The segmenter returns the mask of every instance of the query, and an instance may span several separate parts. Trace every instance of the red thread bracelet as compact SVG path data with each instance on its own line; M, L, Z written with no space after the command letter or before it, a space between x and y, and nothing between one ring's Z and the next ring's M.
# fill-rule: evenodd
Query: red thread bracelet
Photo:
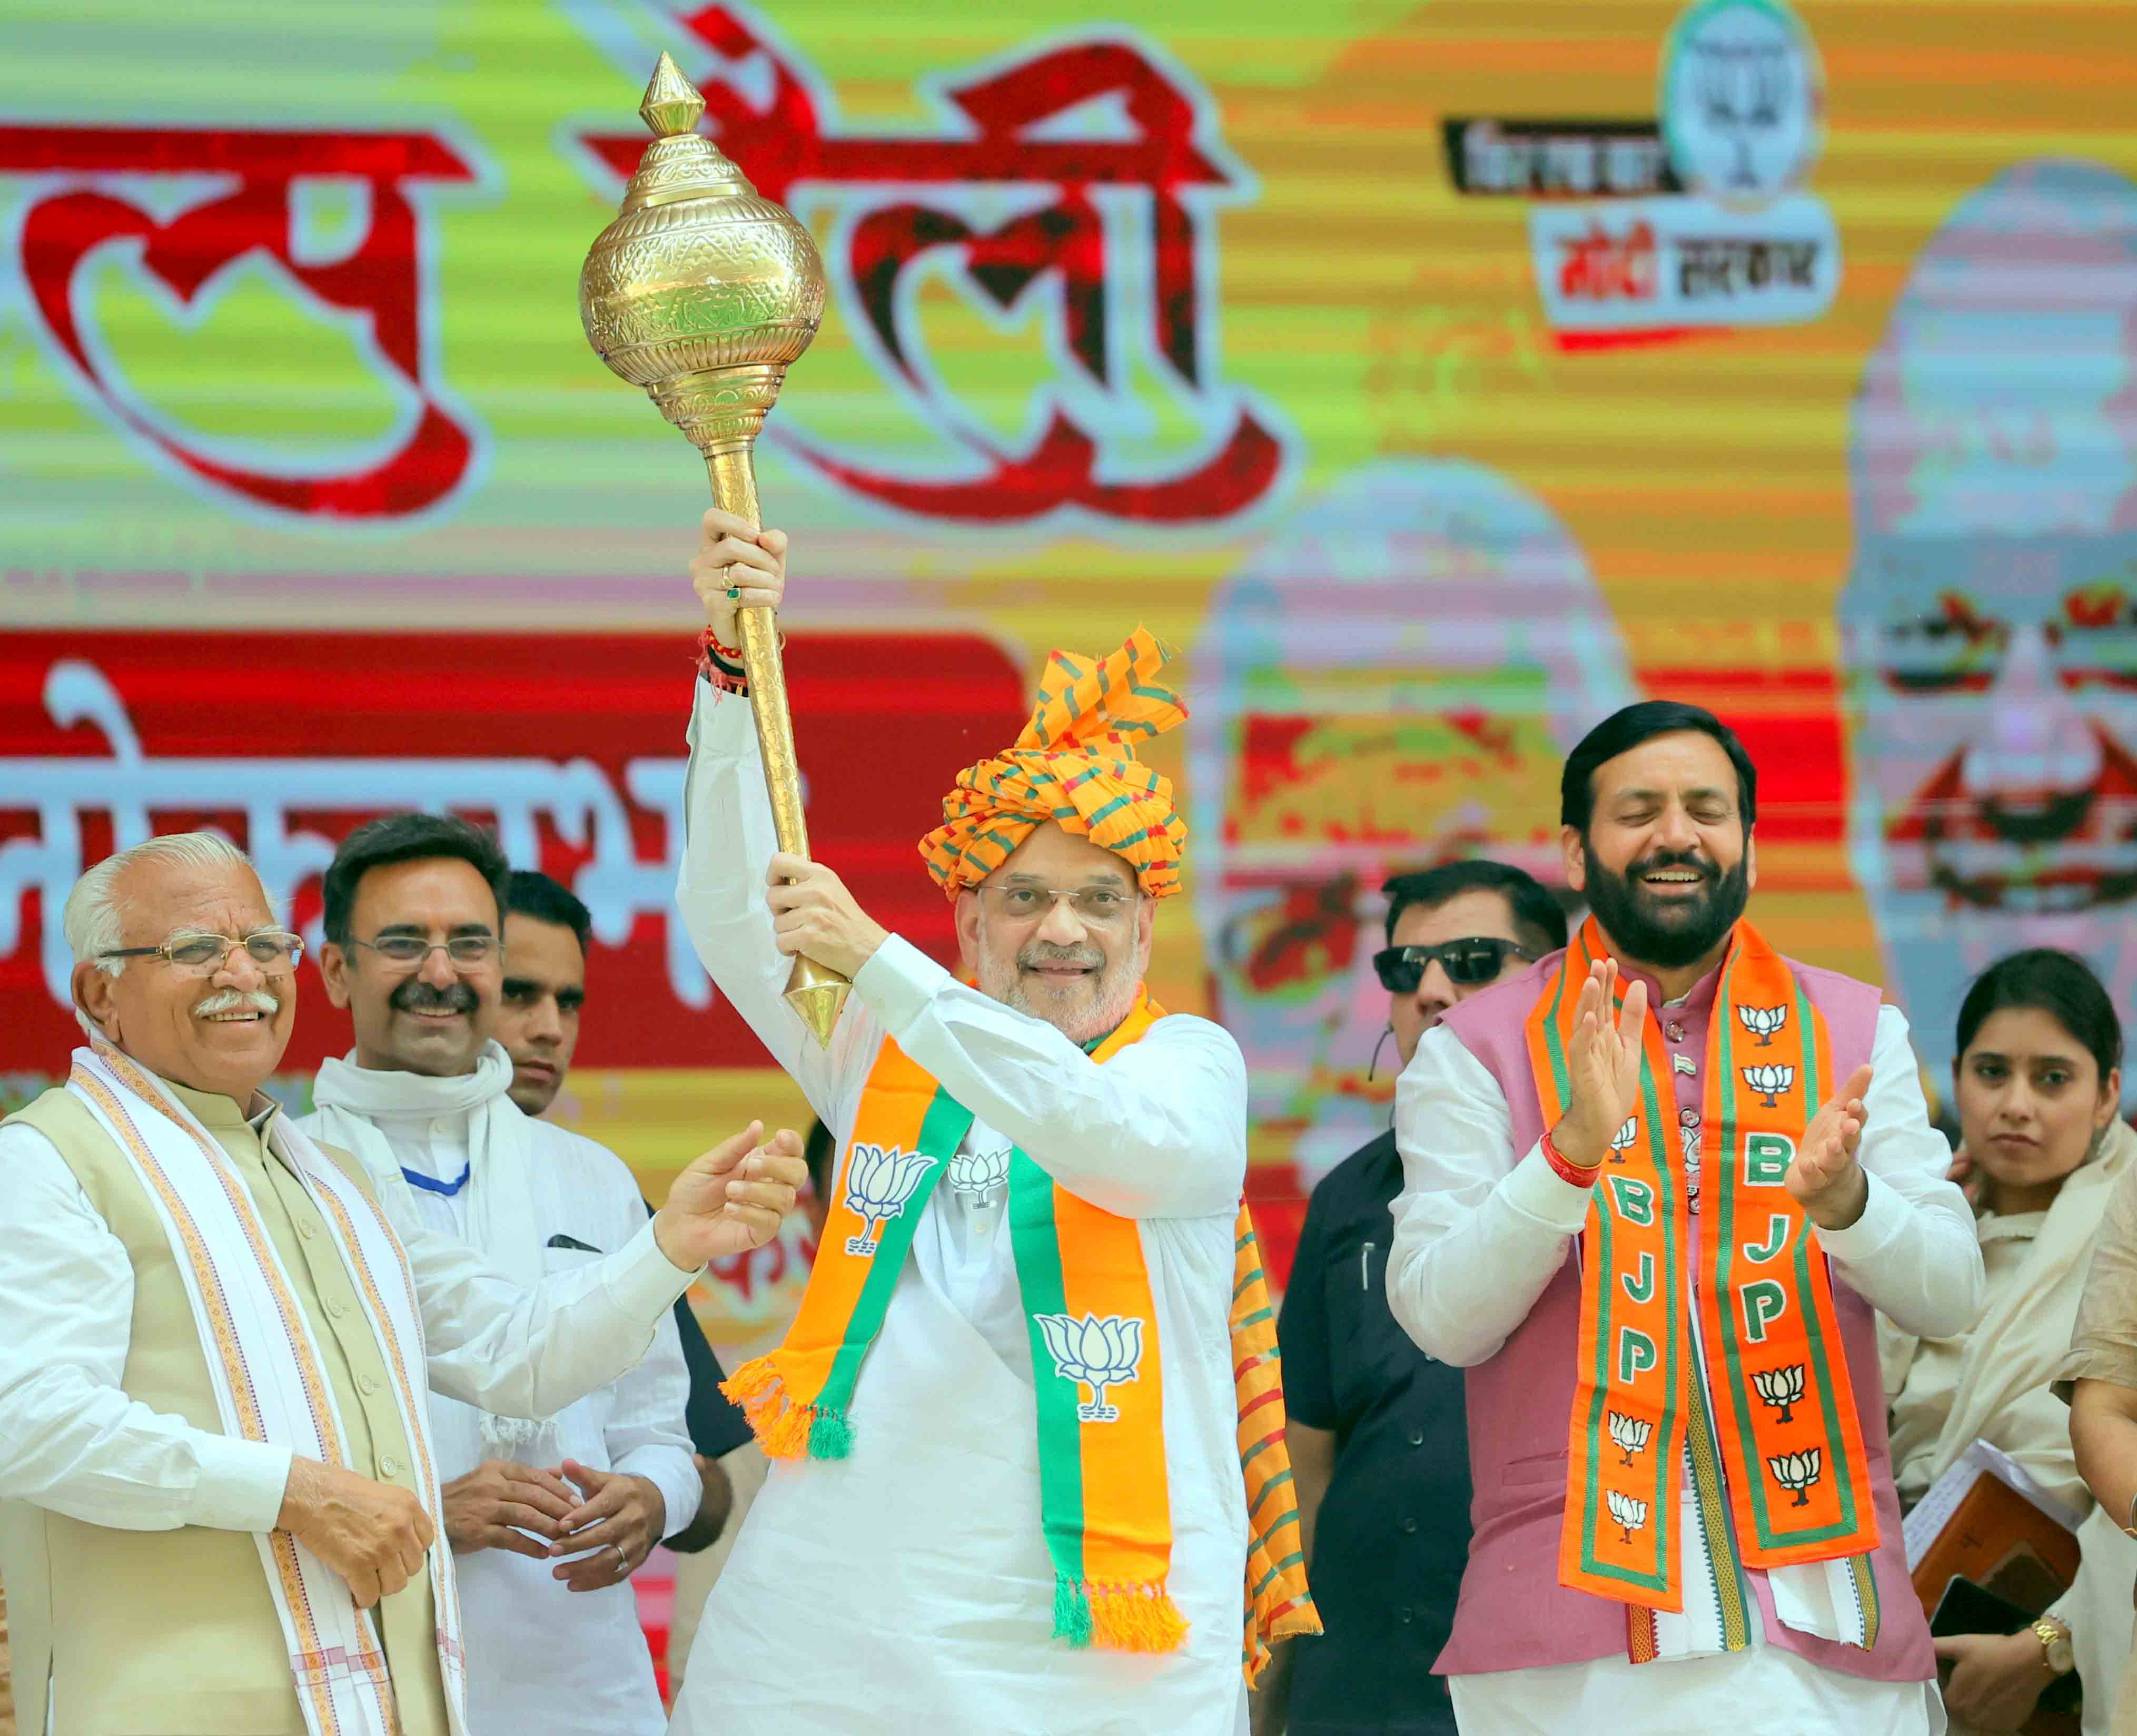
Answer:
M749 689L745 672L733 666L740 664L741 653L720 645L709 627L702 631L699 641L698 672L705 680L721 691L737 695L746 694Z
M1558 1150L1547 1131L1541 1138L1540 1146L1547 1163L1560 1179L1575 1187L1586 1188L1593 1186L1599 1176L1601 1164L1584 1168L1574 1164Z

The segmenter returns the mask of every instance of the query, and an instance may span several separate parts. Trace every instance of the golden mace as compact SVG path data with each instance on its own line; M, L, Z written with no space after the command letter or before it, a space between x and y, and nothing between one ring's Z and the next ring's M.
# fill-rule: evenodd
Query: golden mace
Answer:
M792 362L806 350L820 324L826 291L822 263L808 231L782 207L760 197L734 163L696 131L703 100L664 52L638 112L655 136L627 188L620 213L594 242L582 271L579 302L587 338L604 363L621 378L644 388L665 416L703 455L716 505L757 527L762 524L751 451ZM806 858L808 845L783 668L771 609L752 607L738 611L738 630L779 848ZM820 1042L826 1046L850 985L848 979L803 956L796 956L785 997Z

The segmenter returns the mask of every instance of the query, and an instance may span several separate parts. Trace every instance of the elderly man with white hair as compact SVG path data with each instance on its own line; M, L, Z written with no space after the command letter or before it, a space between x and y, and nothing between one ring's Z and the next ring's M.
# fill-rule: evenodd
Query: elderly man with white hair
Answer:
M76 1014L88 1035L66 1080L0 1127L0 1573L8 1587L22 1727L53 1732L465 1736L452 1553L436 1543L441 1494L427 1439L426 1387L501 1414L543 1417L614 1378L642 1356L669 1308L704 1262L768 1241L805 1173L795 1135L761 1144L754 1124L686 1168L657 1217L628 1246L526 1290L371 1191L355 1161L304 1136L260 1090L289 1041L301 940L279 927L248 859L214 834L155 838L90 869L64 910Z

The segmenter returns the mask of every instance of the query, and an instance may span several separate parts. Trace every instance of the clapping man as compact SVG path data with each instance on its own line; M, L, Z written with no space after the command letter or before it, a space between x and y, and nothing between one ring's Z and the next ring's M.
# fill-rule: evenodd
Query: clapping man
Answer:
M1743 915L1755 876L1756 769L1732 732L1699 707L1648 701L1607 718L1568 757L1560 791L1565 875L1594 913L1565 951L1447 1012L1400 1079L1395 1132L1404 1168L1387 1280L1394 1314L1426 1352L1466 1368L1476 1530L1451 1640L1439 1660L1464 1730L1555 1733L1610 1729L1635 1706L1643 1736L1786 1736L1826 1728L1924 1736L1944 1728L1929 1635L1908 1578L1889 1460L1873 1310L1924 1336L1953 1336L1973 1325L1985 1285L1971 1212L1946 1175L1950 1148L1930 1126L1903 1017L1871 986L1782 958Z

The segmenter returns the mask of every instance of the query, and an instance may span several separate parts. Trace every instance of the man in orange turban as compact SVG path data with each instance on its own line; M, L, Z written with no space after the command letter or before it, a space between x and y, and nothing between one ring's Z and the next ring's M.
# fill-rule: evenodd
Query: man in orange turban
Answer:
M713 981L808 1095L841 1153L809 1288L786 1341L728 1383L776 1465L706 1609L674 1728L675 1736L895 1728L956 1734L1030 1729L1036 1704L1059 1736L1132 1729L1219 1736L1245 1732L1245 1691L1276 1636L1317 1627L1301 1573L1267 1294L1244 1210L1247 1085L1238 1046L1213 1023L1156 1007L1144 986L1157 900L1176 890L1184 831L1166 782L1137 759L1138 745L1185 715L1161 675L1169 653L1144 631L1103 660L1054 654L1031 720L1012 747L961 773L920 853L950 899L971 986L871 919L829 866L776 853L761 755L737 656L736 609L781 601L786 538L712 512L693 573L708 622L694 714L679 907ZM853 990L828 1046L820 1048L781 993L796 953L852 978Z

